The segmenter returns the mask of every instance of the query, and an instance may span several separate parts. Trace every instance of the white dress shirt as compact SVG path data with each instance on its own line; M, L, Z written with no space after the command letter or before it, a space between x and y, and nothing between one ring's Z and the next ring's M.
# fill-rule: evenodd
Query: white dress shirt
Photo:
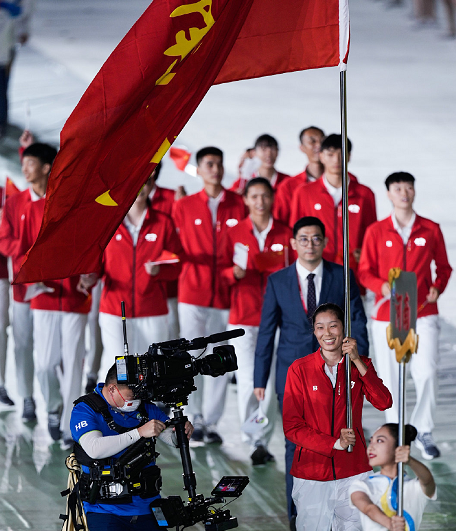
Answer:
M391 215L392 222L395 229L399 234L401 237L403 241L404 245L407 245L408 240L409 240L413 225L415 221L416 217L416 213L414 212L408 224L402 228L400 227L395 215L394 212Z
M307 278L309 274L313 273L316 276L313 278L315 286L316 300L317 308L319 304L319 302L322 283L323 271L323 262L322 260L315 270L311 271L308 270L298 262L300 261L298 259L296 262L296 268L297 270L299 283L301 290L302 297L306 306L307 304L308 283Z
M265 245L266 238L272 227L273 220L272 215L269 220L268 226L262 231L260 232L256 227L252 220L253 233L258 242L259 248L261 252L263 252Z
M335 187L330 184L327 180L325 176L325 175L322 176L323 182L328 192L331 196L333 199L335 207L336 205L337 207L342 199L342 186L338 188Z
M216 226L217 218L217 211L220 203L224 196L224 190L222 190L219 195L215 198L209 197L208 200L208 207L211 212L212 218L212 223L214 227Z

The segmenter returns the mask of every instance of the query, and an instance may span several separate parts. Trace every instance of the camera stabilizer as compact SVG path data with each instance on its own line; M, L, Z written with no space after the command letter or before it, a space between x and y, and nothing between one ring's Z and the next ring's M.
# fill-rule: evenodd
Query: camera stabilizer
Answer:
M194 525L199 522L204 522L206 531L224 531L238 526L237 518L231 516L229 510L211 508L214 503L225 503L224 497L238 498L249 482L248 476L224 476L211 492L212 496L207 498L196 492L196 478L192 465L185 425L188 419L184 414L182 407L188 403L188 395L197 388L194 385L194 375L205 374L215 377L237 369L237 363L234 347L226 345L215 347L212 354L200 359L193 358L187 351L192 350L205 349L209 343L216 343L244 335L244 330L238 329L209 336L196 338L190 341L183 338L151 345L147 353L140 355L128 355L124 303L121 302L124 334L124 348L125 356L116 357L117 375L118 382L127 385L134 391L135 397L151 401L160 401L172 407L173 417L166 423L174 427L177 438L183 469L184 488L188 493L188 502L186 506L180 496L171 496L154 500L149 506L160 527L176 527L176 531Z

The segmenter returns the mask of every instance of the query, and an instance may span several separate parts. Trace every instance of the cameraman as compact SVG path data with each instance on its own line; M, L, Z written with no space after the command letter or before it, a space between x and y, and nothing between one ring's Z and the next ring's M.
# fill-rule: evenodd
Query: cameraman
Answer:
M173 428L166 428L165 423L169 418L156 406L134 398L133 390L126 385L117 383L116 365L113 365L108 372L105 383L98 384L94 392L81 398L76 402L72 412L70 425L73 438L76 442L75 453L83 472L80 481L81 495L90 531L121 531L128 530L137 531L158 529L149 507L150 502L159 497L159 489L161 485L160 471L155 465L154 449L150 459L140 471L133 482L139 490L133 495L128 490L121 478L110 480L106 473L130 446L144 438L158 437L167 444L177 447L177 439ZM187 421L184 429L189 439L194 427ZM96 474L108 480L97 483L92 481ZM106 492L108 483L110 492Z

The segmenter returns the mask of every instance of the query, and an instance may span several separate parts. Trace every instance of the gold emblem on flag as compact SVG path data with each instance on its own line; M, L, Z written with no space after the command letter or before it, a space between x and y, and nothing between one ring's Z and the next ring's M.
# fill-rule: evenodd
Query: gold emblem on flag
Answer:
M176 42L171 46L165 50L164 55L181 58L175 60L161 77L156 81L156 85L168 85L175 75L172 71L176 64L182 62L185 57L193 50L197 47L204 37L215 23L211 10L212 6L212 0L200 0L193 4L183 5L175 9L170 15L170 17L176 17L196 13L200 13L203 18L205 26L202 28L191 27L187 30L191 38L187 39L185 30L178 31L175 36Z

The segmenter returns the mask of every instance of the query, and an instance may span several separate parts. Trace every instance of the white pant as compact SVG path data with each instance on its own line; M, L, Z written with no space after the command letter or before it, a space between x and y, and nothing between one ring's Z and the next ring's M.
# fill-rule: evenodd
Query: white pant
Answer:
M9 295L10 283L8 279L0 279L0 386L4 386L5 384L6 363L7 347L7 328L9 324Z
M176 339L180 337L179 325L178 310L178 306L177 297L167 298L168 314L168 319L169 339Z
M238 407L241 426L258 407L259 403L253 392L253 377L254 369L255 351L259 328L258 326L233 325L229 324L228 330L241 328L245 331L245 335L237 338L232 339L228 342L234 346L237 358L238 369L236 372ZM275 391L275 371L271 371L271 374L266 385L265 398L262 404L262 410L269 421L266 427L255 435L243 433L243 440L250 443L252 448L259 444L267 447L274 430L278 407L277 397ZM275 361L273 360L272 366L275 366Z
M61 419L61 428L64 437L70 438L70 419L73 403L81 394L83 363L85 352L84 338L87 321L87 314L42 310L33 309L33 333L35 349L35 368L40 385L49 413L59 410L63 404Z
M19 395L23 398L27 398L32 397L33 393L34 368L33 349L33 313L28 302L18 302L13 300L12 305L12 329L13 333L17 384L17 388Z
M199 375L195 376L195 385L198 389L190 394L188 404L188 414L192 416L203 415L207 425L217 424L223 413L225 403L227 384L231 375L227 374L217 377ZM229 310L224 310L187 304L188 303L178 303L179 321L181 336L190 340L196 337L206 336L225 331L227 325ZM200 351L194 351L190 353L196 356ZM208 349L211 353L211 344Z
M168 324L167 315L131 318L126 318L127 332L127 338L130 354L138 353L143 354L147 352L149 345L168 340ZM104 351L109 358L115 363L115 356L124 356L124 344L122 318L118 316L100 312L99 317Z
M350 508L348 490L353 481L366 479L370 474L367 472L347 478L331 481L314 481L294 477L292 495L297 511L296 527L297 531L362 531L358 508Z
M88 315L87 329L89 337L89 349L86 356L87 370L87 375L88 377L96 380L100 369L103 347L99 322L99 309L102 286L101 279L92 289L91 295L92 299L91 309Z
M411 375L415 385L416 393L416 403L409 422L415 426L419 433L432 432L434 425L433 417L435 410L438 385L437 376L437 367L439 355L438 350L438 339L440 327L438 314L417 319L417 333L419 337L418 352L412 355L411 359L407 366L407 370ZM386 411L386 422L398 423L399 368L395 355L395 351L389 349L386 338L386 330L388 322L372 320L372 330L375 353L375 366L379 375L393 396L393 406Z

